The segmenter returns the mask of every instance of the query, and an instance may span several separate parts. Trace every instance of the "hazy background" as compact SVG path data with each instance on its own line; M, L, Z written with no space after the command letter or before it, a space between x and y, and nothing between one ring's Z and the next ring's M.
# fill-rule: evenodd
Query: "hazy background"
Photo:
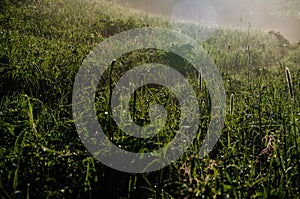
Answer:
M276 30L281 32L285 37L291 41L300 41L300 0L113 0L121 4L144 10L149 13L172 16L174 18L179 18L197 20L207 21L208 23L222 25L240 27L247 27L251 24L251 27L261 28L267 30Z

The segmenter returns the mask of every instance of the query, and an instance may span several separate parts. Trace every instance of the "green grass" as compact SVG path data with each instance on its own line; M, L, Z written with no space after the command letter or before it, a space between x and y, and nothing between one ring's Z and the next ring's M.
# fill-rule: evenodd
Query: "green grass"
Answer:
M203 81L200 88L198 76L186 61L168 52L152 49L131 52L117 59L113 69L111 85L100 81L96 100L97 116L105 131L113 140L119 146L132 151L150 151L165 145L172 139L178 124L178 106L174 95L167 89L159 87L144 87L135 92L135 97L131 98L130 105L135 122L139 124L150 123L149 105L159 103L165 107L169 117L163 131L156 136L146 140L135 139L123 133L105 112L109 112L109 90L127 70L143 63L157 62L171 65L183 73L189 80L196 92L200 103L201 119L197 136L189 150L177 161L162 170L145 174L127 174L109 168L96 161L85 148L78 137L72 116L72 89L76 74L81 64L91 50L104 39L123 31L139 27L172 27L167 18L157 17L133 10L126 11L113 3L101 1L67 0L27 0L23 1L5 0L0 2L0 190L0 198L95 198L99 197L108 198L277 198L295 198L299 196L300 151L299 125L300 113L299 100L300 82L299 78L300 52L300 44L291 44L276 32L267 33L249 28L248 30L218 27L206 41L201 44L212 58L222 74L227 97L227 113L222 135L211 153L203 158L197 157L201 142L206 133L210 119L210 106L209 93ZM289 68L293 84L294 97L291 98L289 85L286 80L285 66ZM190 36L198 38L195 29L191 30L189 24L181 24L182 31ZM199 31L206 28L198 25ZM109 70L104 74L109 77ZM145 103L145 97L150 100Z

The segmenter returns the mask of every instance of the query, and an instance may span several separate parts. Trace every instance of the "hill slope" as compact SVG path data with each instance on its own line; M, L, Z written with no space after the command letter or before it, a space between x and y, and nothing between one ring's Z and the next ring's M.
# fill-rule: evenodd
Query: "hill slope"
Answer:
M122 31L147 26L176 28L167 18L151 16L132 10L127 11L112 3L100 0L87 1L83 0L26 0L22 1L6 0L0 3L0 95L1 99L0 114L0 195L4 198L26 197L31 198L79 198L86 197L95 198L101 196L108 198L181 198L209 197L238 198L266 198L275 197L296 198L299 193L299 120L300 110L298 93L300 89L299 72L299 45L291 44L278 33L274 32L268 33L252 29L246 30L217 27L201 44L217 65L223 77L228 103L227 114L222 136L211 154L201 159L196 156L201 140L208 127L210 116L209 94L204 84L199 88L202 115L198 135L192 147L177 161L163 170L147 174L127 174L110 169L93 159L81 142L76 131L72 114L71 99L74 80L79 67L90 51L103 40ZM147 56L140 61L140 52L134 52L116 60L116 72L124 73L123 63L129 63L133 66L150 60L147 53L153 53L159 61L170 57L168 52L154 51L155 52L142 51ZM125 140L132 150L142 150L140 146L111 126L105 113L98 112L98 116L105 128L110 129L117 143ZM178 29L196 39L201 38L197 34L208 29L200 24L176 23ZM143 111L143 101L144 95L137 99L137 106L142 108L138 115L142 121L149 111ZM290 68L293 87L286 83L285 66ZM101 108L108 102L99 94L96 106ZM162 92L155 87L153 93L166 94L167 91ZM103 88L105 97L108 92L108 86L104 84ZM187 64L184 60L178 58L179 66ZM149 141L151 146L164 145L162 140L156 145ZM191 79L196 86L195 77L191 74Z

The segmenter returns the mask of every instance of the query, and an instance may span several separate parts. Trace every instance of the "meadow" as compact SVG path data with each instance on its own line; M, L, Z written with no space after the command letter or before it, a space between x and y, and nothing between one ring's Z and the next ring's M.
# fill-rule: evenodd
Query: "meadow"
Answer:
M149 173L139 174L124 173L110 168L97 161L87 150L82 143L76 130L72 113L72 94L76 73L90 51L107 38L123 31L141 27L157 27L174 28L166 17L151 15L130 9L126 11L116 4L100 0L22 0L5 0L0 2L0 183L0 198L199 198L298 198L300 194L300 139L299 135L300 115L299 95L300 87L300 42L291 43L278 32L274 31L266 32L251 28L244 29L240 28L218 27L200 44L217 66L223 78L227 103L225 123L220 137L212 152L200 159L198 152L211 120L209 91L201 77L185 59L166 51L153 49L143 49L128 53L117 59L111 71L107 69L103 76L111 81L100 81L98 86L95 105L99 122L109 138L118 146L134 152L145 152L162 147L172 140L180 122L178 102L170 90L159 86L145 86L136 91L130 102L130 109L134 122L142 126L150 122L149 105L157 102L165 108L167 113L166 125L160 133L153 137L143 140L129 136L120 130L111 118L110 99L109 93L122 74L138 65L155 62L172 66L186 77L198 95L199 108L201 113L197 135L192 145L179 159L163 169ZM194 24L180 24L183 32L192 37L197 37ZM206 29L200 25L196 25L200 32ZM183 47L187 52L189 47Z

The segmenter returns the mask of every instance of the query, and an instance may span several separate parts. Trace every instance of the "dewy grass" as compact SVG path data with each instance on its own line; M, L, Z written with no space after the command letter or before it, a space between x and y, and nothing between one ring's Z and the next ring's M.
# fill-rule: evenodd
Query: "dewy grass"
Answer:
M300 75L299 64L297 44L282 46L282 41L271 34L251 29L245 31L239 28L219 27L201 44L219 68L225 85L226 93L231 96L228 104L229 110L222 136L210 154L201 159L197 155L210 121L210 94L205 86L205 78L192 74L188 77L199 96L201 115L197 136L192 145L180 159L161 171L143 174L127 174L113 170L94 160L83 146L75 129L71 108L71 96L75 75L82 62L92 48L105 39L124 30L146 26L171 27L166 18L153 17L133 10L127 11L111 2L78 0L50 0L40 1L26 0L21 2L3 1L5 8L0 14L0 180L0 196L6 198L19 196L25 198L121 198L298 198L300 185L299 178L299 116L300 105L296 93L300 92L299 81L296 77L292 83L292 76ZM148 121L149 105L155 102L163 104L169 114L166 127L153 138L146 140L132 138L117 128L113 121L109 121L105 111L101 112L108 104L107 96L112 89L107 83L99 83L101 95L95 100L95 108L100 110L97 115L104 131L112 135L114 143L129 151L149 151L160 148L172 140L180 121L180 110L171 92L163 88L147 88L137 91L132 98L135 104L134 117L135 122ZM124 56L113 65L112 86L118 81L118 75L124 74L127 70L142 63L159 62L166 52L152 51L143 57L134 53ZM198 36L192 29L184 31L191 36ZM279 63L289 66L284 73ZM287 100L287 87L289 97L294 100ZM249 63L249 50L252 63ZM179 172L184 166L184 173ZM202 27L194 27L200 31ZM249 42L251 49L246 47ZM248 90L251 81L251 91ZM265 70L262 75L261 68Z

